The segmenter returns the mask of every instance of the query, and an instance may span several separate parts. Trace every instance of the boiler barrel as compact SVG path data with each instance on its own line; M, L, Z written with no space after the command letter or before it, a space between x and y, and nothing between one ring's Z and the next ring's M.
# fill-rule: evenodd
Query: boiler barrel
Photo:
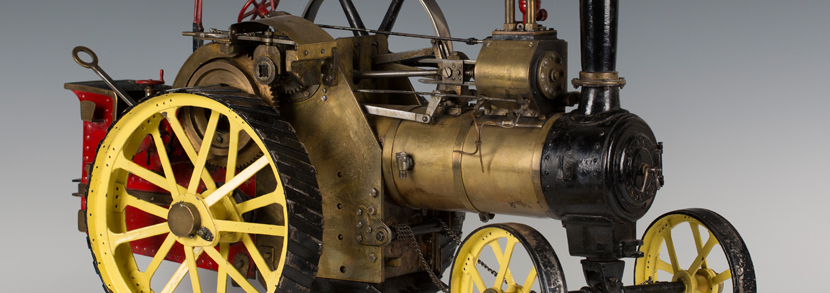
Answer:
M384 118L375 119L374 125L383 146L384 179L391 197L398 203L412 208L545 217L560 219L569 215L593 215L630 221L640 218L650 206L658 187L661 167L661 150L647 124L637 116L623 111L597 117L588 117L560 113L546 119L528 118L515 127L509 128L492 125L505 117L479 117L474 120L469 112L455 117L443 116L428 124ZM647 169L652 169L656 172L646 177ZM476 153L479 139L478 127L480 131L480 147Z

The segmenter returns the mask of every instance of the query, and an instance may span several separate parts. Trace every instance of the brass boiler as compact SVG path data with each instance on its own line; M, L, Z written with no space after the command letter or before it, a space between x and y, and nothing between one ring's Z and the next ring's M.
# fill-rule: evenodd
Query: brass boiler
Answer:
M570 214L589 214L609 216L615 219L633 221L640 218L650 206L660 183L657 176L650 180L643 169L660 168L661 147L644 121L635 115L624 111L593 120L580 120L577 115L558 113L548 118L523 118L513 127L502 126L503 116L484 116L474 119L469 111L456 117L444 116L436 119L434 125L384 118L375 119L375 127L383 147L383 165L384 179L394 200L400 204L413 208L472 212L484 214L502 214L545 217L562 219ZM401 166L399 156L404 155L412 159L411 168ZM478 138L477 125L481 130L481 142L478 152L474 154Z
M481 129L481 146L477 148L478 133L471 114L467 112L456 117L444 116L437 119L433 125L406 121L391 121L387 118L377 120L377 133L383 137L383 163L385 182L389 188L391 197L400 204L414 208L534 216L553 216L541 190L539 168L542 155L542 148L547 131L561 114L548 119L534 119L533 124L506 128L494 126L501 117L477 117L475 121ZM404 152L413 162L410 171L399 165L399 158Z

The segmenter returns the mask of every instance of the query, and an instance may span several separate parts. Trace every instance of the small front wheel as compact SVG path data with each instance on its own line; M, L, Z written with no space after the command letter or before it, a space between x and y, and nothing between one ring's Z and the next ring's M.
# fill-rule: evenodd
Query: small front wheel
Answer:
M718 293L729 287L735 293L756 293L756 285L753 265L747 247L735 228L724 218L715 212L704 209L687 209L667 213L655 220L646 231L643 237L643 244L639 250L645 254L643 258L637 259L635 267L635 284L646 284L662 281L682 281L686 286L686 293ZM723 255L710 253L717 250L716 245L721 247Z

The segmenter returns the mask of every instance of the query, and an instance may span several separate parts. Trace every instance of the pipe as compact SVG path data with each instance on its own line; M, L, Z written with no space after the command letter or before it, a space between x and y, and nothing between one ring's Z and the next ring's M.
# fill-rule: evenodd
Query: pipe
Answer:
M618 22L618 0L580 0L581 55L582 67L582 72L589 73L611 73L616 71L616 57ZM620 86L616 85L608 86L597 86L583 86L582 95L578 110L581 115L589 116L620 109L619 94Z
M515 4L516 0L505 0L505 21L504 25L505 25L504 29L507 30L512 30L515 23Z

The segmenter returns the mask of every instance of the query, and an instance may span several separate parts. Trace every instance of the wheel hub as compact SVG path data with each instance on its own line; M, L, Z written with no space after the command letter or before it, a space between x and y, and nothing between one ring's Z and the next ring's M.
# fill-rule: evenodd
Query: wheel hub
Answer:
M168 215L168 226L173 234L179 237L192 237L201 227L201 216L196 206L191 203L183 202L184 201L173 204L170 208Z

